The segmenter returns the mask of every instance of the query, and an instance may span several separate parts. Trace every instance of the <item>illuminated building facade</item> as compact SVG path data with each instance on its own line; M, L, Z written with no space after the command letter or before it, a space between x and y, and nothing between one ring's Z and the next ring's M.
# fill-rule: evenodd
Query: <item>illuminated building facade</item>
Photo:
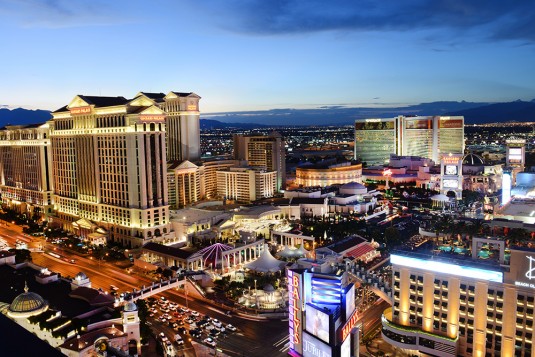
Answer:
M339 271L322 271L318 267L310 269L289 269L287 273L289 297L289 355L296 357L343 357L358 356L358 348L359 344L357 322L359 317L355 305L355 288L353 284L348 282L347 273Z
M462 168L463 158L463 154L451 154L441 156L441 164L441 178L440 193L447 195L453 193L458 200L462 199L463 181Z
M444 258L435 255L401 251L392 252L391 259L393 270L393 307L386 310L382 319L383 326L382 335L385 340L396 347L419 351L424 354L443 357L448 356L533 356L535 351L532 347L534 342L533 325L535 274L535 250L520 248L511 248L509 263L504 259L505 250L503 242L481 238L476 245L492 243L499 251L499 261L483 262L477 258L482 256L480 250L475 251L475 258L452 259L453 255Z
M238 167L223 171L217 171L217 188L218 196L228 199L235 200L239 202L250 202L264 198L272 197L276 193L277 171L267 171Z
M321 164L296 168L296 174L295 185L303 187L324 187L336 184L346 184L351 182L362 183L362 164L348 162L341 164L322 165Z
M120 97L97 97L78 95L67 105L53 112L53 119L49 121L51 146L53 184L56 215L52 220L70 230L79 218L91 221L108 231L108 239L130 247L137 247L155 237L167 234L169 229L169 214L167 186L165 112L142 95L130 100Z
M411 117L399 116L394 118L384 119L357 119L355 123L355 159L359 159L369 164L384 164L388 162L390 154L425 157L437 162L442 154L457 153L464 154L464 117L460 116L451 117L433 116L425 116Z
M238 160L218 160L193 163L187 160L186 161L170 163L168 169L168 190L169 204L171 209L175 209L182 208L204 199L213 199L217 197L217 171L225 171L238 166Z
M264 170L277 172L276 187L277 191L284 189L286 185L285 146L285 142L281 135L275 131L268 135L253 135L249 136L238 135L234 135L234 159L239 160L245 160L247 166Z
M214 160L212 161L203 161L202 166L200 167L202 171L201 190L203 192L203 196L207 199L213 199L217 197L217 171L228 171L230 168L238 166L239 162L238 160Z
M161 93L157 93L139 92L135 97L133 105L142 106L149 106L153 105L165 112L166 136L166 156L169 161L180 161L187 160L194 161L200 159L200 117L199 104L200 96L191 92L187 93L171 91L167 94Z
M354 151L355 160L360 160L367 163L368 165L388 163L391 154L401 154L401 145L398 134L400 126L402 125L400 118L396 118L372 119L357 119L355 122L355 140Z
M178 164L174 163L169 165L168 178L168 190L169 204L171 209L182 208L200 200L201 198L201 176L199 166L196 165L187 160L186 160Z
M506 140L506 166L511 173L512 183L513 185L516 184L516 178L517 174L524 171L525 161L525 148L526 140L519 138L512 137Z
M10 125L0 129L0 191L3 204L22 214L27 214L29 218L33 216L44 216L50 213L53 203L53 198L49 129L47 123L37 125Z

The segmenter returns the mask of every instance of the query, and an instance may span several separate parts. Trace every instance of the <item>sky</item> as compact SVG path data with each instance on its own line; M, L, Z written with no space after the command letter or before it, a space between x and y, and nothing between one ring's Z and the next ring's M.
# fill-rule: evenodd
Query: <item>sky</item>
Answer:
M76 94L132 97L140 91L166 93L170 91L193 92L201 96L201 111L206 113L284 108L312 108L329 105L340 105L349 107L402 105L444 100L492 102L535 99L535 10L533 0L381 0L179 0L112 0L0 0L0 107L55 110L69 103Z

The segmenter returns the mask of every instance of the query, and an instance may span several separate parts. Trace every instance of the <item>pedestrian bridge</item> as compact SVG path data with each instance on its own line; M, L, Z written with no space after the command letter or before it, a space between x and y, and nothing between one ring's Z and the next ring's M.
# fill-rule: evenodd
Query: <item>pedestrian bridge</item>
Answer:
M372 291L377 295L390 304L392 304L392 290L388 283L383 280L381 276L377 274L372 271L366 271L364 267L360 267L356 265L352 264L346 264L346 270L349 276L353 279L363 284L367 284L367 288Z
M154 282L150 285L141 287L141 289L133 289L132 292L127 293L123 301L117 301L117 303L126 302L128 301L135 302L140 299L145 299L152 296L174 288L186 290L186 294L205 296L204 292L198 284L190 277L183 275L179 275L179 276L164 280L163 279L158 282Z

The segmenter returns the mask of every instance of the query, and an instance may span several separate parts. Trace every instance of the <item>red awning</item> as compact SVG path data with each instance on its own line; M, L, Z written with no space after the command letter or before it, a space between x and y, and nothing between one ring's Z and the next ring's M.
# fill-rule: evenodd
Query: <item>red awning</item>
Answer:
M375 250L375 249L371 244L367 243L365 243L350 251L345 254L347 256L358 258L370 252Z

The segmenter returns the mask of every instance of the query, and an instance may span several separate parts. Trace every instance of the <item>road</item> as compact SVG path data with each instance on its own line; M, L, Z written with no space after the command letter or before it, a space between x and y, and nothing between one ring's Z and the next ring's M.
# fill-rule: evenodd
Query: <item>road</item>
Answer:
M287 356L288 328L288 322L277 320L266 320L258 321L254 319L243 318L237 315L227 316L225 312L206 303L195 300L191 297L186 300L182 294L175 289L171 289L161 294L170 300L209 316L220 320L226 324L230 323L238 328L238 332L219 339L217 347L230 356L241 356L262 357L269 356L278 357ZM53 251L69 259L74 258L76 263L72 264L64 260L56 258L46 253L32 252L32 259L35 264L46 267L51 271L59 273L64 277L73 277L81 271L89 277L93 288L101 288L108 292L112 284L118 287L120 292L125 291L130 291L134 288L139 289L143 285L148 285L152 282L149 278L135 274L130 274L125 270L108 263L94 260L76 255L70 256L68 252L62 251L54 244L46 243L43 239L27 236L22 233L22 228L12 224L6 226L0 226L0 237L7 241L11 246L15 246L17 239L28 243L29 248L43 248L47 251ZM159 330L157 326L153 323L153 328Z

